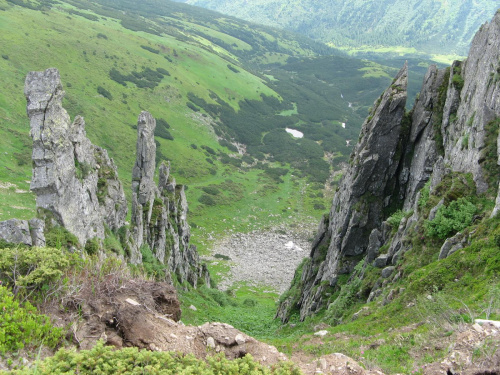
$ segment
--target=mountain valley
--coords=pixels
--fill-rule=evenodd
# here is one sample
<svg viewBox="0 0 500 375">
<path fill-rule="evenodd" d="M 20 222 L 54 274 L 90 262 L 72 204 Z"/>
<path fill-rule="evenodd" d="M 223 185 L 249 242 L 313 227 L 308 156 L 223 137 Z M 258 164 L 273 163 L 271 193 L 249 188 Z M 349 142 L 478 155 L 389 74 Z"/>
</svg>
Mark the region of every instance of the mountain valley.
<svg viewBox="0 0 500 375">
<path fill-rule="evenodd" d="M 188 5 L 167 1 L 0 0 L 1 90 L 0 99 L 0 211 L 0 370 L 16 373 L 234 373 L 313 374 L 317 373 L 390 374 L 500 374 L 500 255 L 500 135 L 500 10 L 475 33 L 468 57 L 449 66 L 433 65 L 419 54 L 407 59 L 379 56 L 376 62 L 350 58 L 340 51 L 300 35 L 250 23 Z M 468 28 L 476 21 L 464 15 Z"/>
</svg>

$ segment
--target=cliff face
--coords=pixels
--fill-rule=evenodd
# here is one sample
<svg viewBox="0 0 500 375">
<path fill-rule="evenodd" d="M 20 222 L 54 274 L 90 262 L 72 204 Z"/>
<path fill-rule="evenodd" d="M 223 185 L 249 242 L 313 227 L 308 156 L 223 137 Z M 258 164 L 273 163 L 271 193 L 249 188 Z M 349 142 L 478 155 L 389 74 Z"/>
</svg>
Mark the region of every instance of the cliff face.
<svg viewBox="0 0 500 375">
<path fill-rule="evenodd" d="M 286 322 L 293 310 L 299 310 L 301 320 L 331 302 L 331 290 L 337 283 L 339 275 L 352 275 L 359 262 L 381 268 L 383 277 L 388 279 L 394 271 L 396 263 L 411 246 L 406 237 L 419 219 L 418 202 L 419 192 L 430 179 L 430 192 L 452 172 L 471 174 L 475 191 L 497 197 L 493 216 L 500 210 L 500 194 L 498 190 L 500 157 L 500 138 L 498 132 L 500 113 L 500 11 L 490 23 L 483 25 L 473 40 L 468 59 L 462 63 L 457 61 L 449 69 L 439 70 L 432 65 L 426 74 L 421 92 L 411 111 L 405 115 L 404 109 L 406 96 L 406 65 L 399 73 L 392 84 L 375 104 L 373 109 L 363 126 L 349 166 L 335 195 L 330 213 L 321 220 L 317 236 L 313 243 L 311 253 L 292 287 L 300 292 L 282 301 L 276 315 Z M 398 208 L 410 213 L 410 217 L 404 218 L 395 233 L 384 220 Z M 439 258 L 447 256 L 450 250 L 464 242 L 458 235 L 446 240 Z M 382 290 L 375 286 L 367 300 L 376 299 Z M 387 251 L 380 255 L 380 248 L 385 245 Z"/>
<path fill-rule="evenodd" d="M 38 246 L 45 246 L 44 221 L 52 226 L 62 226 L 77 237 L 82 248 L 90 239 L 104 240 L 106 228 L 116 233 L 122 228 L 122 244 L 131 263 L 141 264 L 145 252 L 151 251 L 155 258 L 182 283 L 187 282 L 195 286 L 201 281 L 210 286 L 210 278 L 206 266 L 201 264 L 195 246 L 190 244 L 190 231 L 187 219 L 188 206 L 183 186 L 176 183 L 169 173 L 169 165 L 160 165 L 158 186 L 153 183 L 156 169 L 154 132 L 156 124 L 155 119 L 147 112 L 141 112 L 138 122 L 137 156 L 132 175 L 132 220 L 130 228 L 124 227 L 128 204 L 113 161 L 109 158 L 106 150 L 92 144 L 86 136 L 84 119 L 78 115 L 71 124 L 68 112 L 61 106 L 64 93 L 57 69 L 48 69 L 43 72 L 30 72 L 26 79 L 25 92 L 33 142 L 33 175 L 30 187 L 35 194 L 39 218 L 28 221 L 12 220 L 0 223 L 0 239 L 9 242 Z"/>
</svg>

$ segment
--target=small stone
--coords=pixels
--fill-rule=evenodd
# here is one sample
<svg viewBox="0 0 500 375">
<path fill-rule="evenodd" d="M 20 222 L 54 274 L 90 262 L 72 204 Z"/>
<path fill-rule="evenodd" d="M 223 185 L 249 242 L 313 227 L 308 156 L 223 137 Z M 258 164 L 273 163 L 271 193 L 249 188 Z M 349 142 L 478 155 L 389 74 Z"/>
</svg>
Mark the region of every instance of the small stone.
<svg viewBox="0 0 500 375">
<path fill-rule="evenodd" d="M 431 301 L 433 300 L 433 297 L 431 295 L 427 295 L 427 297 L 426 298 Z"/>
<path fill-rule="evenodd" d="M 141 306 L 139 305 L 141 304 L 136 301 L 130 298 L 127 298 L 125 301 L 130 304 L 134 306 Z"/>
<path fill-rule="evenodd" d="M 482 333 L 484 331 L 482 327 L 477 323 L 476 323 L 474 324 L 473 324 L 472 328 L 476 331 L 480 333 Z"/>
<path fill-rule="evenodd" d="M 245 344 L 246 340 L 242 334 L 237 334 L 235 338 L 236 343 L 239 345 Z"/>
<path fill-rule="evenodd" d="M 324 330 L 320 330 L 322 331 L 315 332 L 314 335 L 322 337 L 326 336 L 328 333 L 328 331 Z"/>
<path fill-rule="evenodd" d="M 194 305 L 190 305 L 189 308 L 190 309 L 194 311 L 197 311 L 197 309 Z"/>
<path fill-rule="evenodd" d="M 208 348 L 216 349 L 215 348 L 216 346 L 215 341 L 213 337 L 209 337 L 207 338 L 207 342 L 206 344 Z"/>
</svg>

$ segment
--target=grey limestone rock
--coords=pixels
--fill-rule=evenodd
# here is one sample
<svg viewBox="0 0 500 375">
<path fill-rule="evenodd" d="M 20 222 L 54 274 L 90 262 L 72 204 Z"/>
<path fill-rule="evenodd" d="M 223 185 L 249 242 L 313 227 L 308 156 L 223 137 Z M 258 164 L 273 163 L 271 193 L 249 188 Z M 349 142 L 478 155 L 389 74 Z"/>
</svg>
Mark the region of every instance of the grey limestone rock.
<svg viewBox="0 0 500 375">
<path fill-rule="evenodd" d="M 199 256 L 195 246 L 190 244 L 190 230 L 187 220 L 188 207 L 183 185 L 178 185 L 175 180 L 170 174 L 170 165 L 162 163 L 159 168 L 159 182 L 157 187 L 154 181 L 156 166 L 156 147 L 154 139 L 154 131 L 157 123 L 149 112 L 143 112 L 139 115 L 137 128 L 138 134 L 136 149 L 136 160 L 132 175 L 132 214 L 130 247 L 131 251 L 131 261 L 136 264 L 142 262 L 141 247 L 147 245 L 156 258 L 175 274 L 180 282 L 186 281 L 195 286 L 200 282 L 210 285 L 210 280 L 207 268 L 200 263 Z"/>
<path fill-rule="evenodd" d="M 464 247 L 462 246 L 465 241 L 465 240 L 460 232 L 455 235 L 447 239 L 446 240 L 442 246 L 438 257 L 439 260 L 447 258 L 450 255 Z"/>
<path fill-rule="evenodd" d="M 0 239 L 13 244 L 23 244 L 31 246 L 33 242 L 31 235 L 28 221 L 24 220 L 14 219 L 9 220 L 0 222 Z"/>
<path fill-rule="evenodd" d="M 395 267 L 393 266 L 389 266 L 385 268 L 384 268 L 381 273 L 382 278 L 389 278 L 393 273 L 395 269 Z"/>
<path fill-rule="evenodd" d="M 27 99 L 27 114 L 30 119 L 31 133 L 33 140 L 33 174 L 30 188 L 36 195 L 37 207 L 42 216 L 48 213 L 59 225 L 63 226 L 76 236 L 81 244 L 94 237 L 104 238 L 104 225 L 116 230 L 123 225 L 127 210 L 127 205 L 122 187 L 117 177 L 116 167 L 105 151 L 91 143 L 85 132 L 85 123 L 82 117 L 77 116 L 71 124 L 68 112 L 61 106 L 64 94 L 58 70 L 52 68 L 42 72 L 29 72 L 25 84 L 25 95 Z"/>
</svg>

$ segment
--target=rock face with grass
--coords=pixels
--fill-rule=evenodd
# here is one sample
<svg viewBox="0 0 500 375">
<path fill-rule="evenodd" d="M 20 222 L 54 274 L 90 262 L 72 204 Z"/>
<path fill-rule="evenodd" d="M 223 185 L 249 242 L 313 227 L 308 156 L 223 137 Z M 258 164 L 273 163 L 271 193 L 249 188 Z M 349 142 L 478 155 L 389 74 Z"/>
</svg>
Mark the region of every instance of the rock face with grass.
<svg viewBox="0 0 500 375">
<path fill-rule="evenodd" d="M 200 282 L 204 284 L 210 284 L 209 274 L 205 266 L 201 265 L 197 251 L 195 246 L 190 244 L 190 231 L 187 219 L 188 207 L 183 185 L 178 185 L 174 178 L 170 176 L 170 168 L 168 164 L 162 163 L 159 168 L 159 182 L 157 187 L 154 181 L 154 176 L 156 168 L 156 146 L 154 141 L 155 119 L 147 112 L 142 112 L 139 117 L 137 128 L 138 133 L 136 161 L 132 172 L 132 218 L 131 241 L 131 261 L 138 264 L 150 251 L 160 263 L 166 265 L 176 276 L 181 283 L 186 281 L 195 286 Z"/>
<path fill-rule="evenodd" d="M 477 208 L 466 198 L 479 192 L 495 204 L 490 216 L 496 216 L 499 210 L 500 144 L 499 130 L 500 120 L 500 11 L 490 23 L 483 25 L 473 40 L 468 58 L 463 62 L 455 61 L 450 68 L 439 70 L 433 65 L 429 68 L 424 80 L 422 89 L 411 111 L 404 116 L 405 68 L 400 72 L 392 85 L 379 99 L 362 128 L 360 138 L 351 158 L 350 165 L 334 198 L 331 213 L 323 218 L 309 258 L 296 275 L 291 289 L 281 303 L 277 315 L 285 322 L 294 311 L 300 311 L 301 320 L 329 304 L 331 317 L 342 318 L 342 309 L 348 308 L 347 298 L 366 298 L 369 302 L 383 297 L 383 304 L 389 303 L 400 293 L 395 289 L 390 290 L 392 283 L 404 276 L 398 265 L 406 252 L 412 250 L 416 234 L 421 237 L 428 235 L 441 241 L 442 246 L 438 246 L 435 258 L 444 259 L 469 244 L 471 236 L 457 233 L 478 218 L 472 214 Z M 463 216 L 454 228 L 436 234 L 428 233 L 424 224 L 433 220 L 452 203 L 470 212 L 469 219 Z M 380 280 L 368 283 L 360 290 L 366 270 L 370 267 L 379 269 Z M 343 278 L 342 290 L 337 286 L 341 274 Z"/>
<path fill-rule="evenodd" d="M 123 225 L 127 210 L 127 206 L 122 186 L 118 179 L 115 165 L 104 150 L 92 144 L 86 136 L 84 119 L 78 115 L 72 123 L 68 114 L 62 106 L 64 94 L 58 70 L 53 68 L 42 72 L 32 72 L 27 75 L 25 86 L 25 95 L 27 99 L 27 113 L 29 117 L 33 142 L 33 175 L 30 188 L 36 195 L 37 207 L 42 216 L 50 212 L 50 218 L 66 228 L 78 238 L 79 242 L 83 245 L 91 238 L 104 238 L 105 225 L 114 230 Z"/>
</svg>

